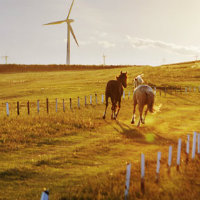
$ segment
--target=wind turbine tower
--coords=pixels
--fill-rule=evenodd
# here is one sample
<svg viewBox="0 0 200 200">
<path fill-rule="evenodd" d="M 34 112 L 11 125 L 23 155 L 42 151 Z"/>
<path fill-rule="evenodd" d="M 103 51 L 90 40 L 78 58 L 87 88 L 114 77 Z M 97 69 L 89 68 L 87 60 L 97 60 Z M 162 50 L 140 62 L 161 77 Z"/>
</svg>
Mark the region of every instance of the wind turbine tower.
<svg viewBox="0 0 200 200">
<path fill-rule="evenodd" d="M 74 0 L 73 0 L 69 11 L 66 19 L 64 20 L 52 22 L 45 24 L 43 25 L 55 25 L 65 23 L 67 24 L 67 51 L 66 60 L 66 64 L 70 65 L 70 35 L 71 33 L 77 45 L 79 46 L 79 45 L 75 36 L 74 32 L 72 28 L 71 23 L 75 21 L 73 19 L 69 19 L 70 14 L 73 6 Z"/>
<path fill-rule="evenodd" d="M 105 59 L 106 57 L 103 53 L 103 65 L 105 65 Z"/>
<path fill-rule="evenodd" d="M 5 58 L 5 64 L 7 64 L 8 56 L 2 56 L 2 58 Z"/>
</svg>

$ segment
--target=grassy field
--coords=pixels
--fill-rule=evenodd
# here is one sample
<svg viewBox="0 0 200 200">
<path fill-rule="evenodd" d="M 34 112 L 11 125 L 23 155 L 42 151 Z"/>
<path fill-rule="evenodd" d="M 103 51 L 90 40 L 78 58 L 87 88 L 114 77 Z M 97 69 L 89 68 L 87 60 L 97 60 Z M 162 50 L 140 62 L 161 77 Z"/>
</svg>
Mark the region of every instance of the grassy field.
<svg viewBox="0 0 200 200">
<path fill-rule="evenodd" d="M 165 95 L 157 93 L 155 103 L 155 112 L 147 115 L 146 124 L 138 128 L 130 123 L 133 109 L 132 98 L 123 100 L 118 120 L 114 121 L 110 119 L 111 112 L 109 107 L 106 120 L 102 119 L 104 106 L 100 101 L 108 80 L 113 79 L 123 70 L 128 72 L 128 86 L 125 90 L 126 94 L 133 91 L 132 80 L 137 75 L 143 73 L 145 82 L 156 86 L 185 87 L 200 87 L 200 62 L 171 65 L 157 67 L 141 66 L 93 70 L 82 70 L 33 72 L 0 74 L 0 86 L 1 90 L 0 97 L 0 200 L 21 199 L 39 199 L 44 187 L 50 191 L 50 199 L 123 199 L 124 195 L 126 168 L 128 162 L 132 163 L 131 179 L 129 195 L 129 199 L 186 199 L 199 199 L 200 193 L 199 187 L 200 181 L 200 161 L 197 155 L 195 161 L 190 161 L 188 165 L 185 164 L 185 143 L 188 133 L 192 137 L 193 131 L 200 132 L 200 100 L 200 94 L 198 90 L 187 93 L 170 92 Z M 145 195 L 140 192 L 140 158 L 141 153 L 145 154 L 146 165 L 145 180 Z M 176 172 L 176 164 L 177 142 L 180 137 L 182 141 L 182 154 L 180 171 Z M 162 152 L 160 179 L 159 183 L 155 184 L 156 170 L 156 160 L 158 151 Z M 167 173 L 167 161 L 169 144 L 173 147 L 173 164 L 170 177 Z M 84 97 L 87 96 L 89 103 L 89 95 L 93 95 L 93 105 L 84 106 Z M 46 112 L 45 101 L 49 97 L 50 109 L 49 115 Z M 10 106 L 10 116 L 6 117 L 6 101 Z M 16 101 L 20 101 L 20 115 L 17 116 Z M 26 105 L 27 101 L 31 102 L 30 115 L 28 115 Z M 62 102 L 64 98 L 66 103 L 66 112 L 62 112 Z M 36 103 L 40 99 L 40 114 L 37 113 Z M 77 109 L 77 99 L 79 95 L 81 102 L 81 108 Z M 55 111 L 55 98 L 58 98 L 58 112 Z M 73 109 L 69 110 L 69 98 L 72 98 Z M 98 105 L 94 101 L 95 92 L 98 97 Z"/>
</svg>

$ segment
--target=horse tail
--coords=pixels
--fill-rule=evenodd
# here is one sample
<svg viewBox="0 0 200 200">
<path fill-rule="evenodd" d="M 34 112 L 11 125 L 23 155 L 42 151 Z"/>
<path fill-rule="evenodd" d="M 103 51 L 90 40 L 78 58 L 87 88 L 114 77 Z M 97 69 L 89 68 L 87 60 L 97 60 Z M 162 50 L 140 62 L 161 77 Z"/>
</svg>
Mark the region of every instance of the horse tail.
<svg viewBox="0 0 200 200">
<path fill-rule="evenodd" d="M 148 109 L 152 114 L 154 111 L 153 107 L 154 105 L 154 96 L 153 92 L 148 92 L 147 94 L 148 98 L 148 102 L 147 107 L 148 105 Z"/>
</svg>

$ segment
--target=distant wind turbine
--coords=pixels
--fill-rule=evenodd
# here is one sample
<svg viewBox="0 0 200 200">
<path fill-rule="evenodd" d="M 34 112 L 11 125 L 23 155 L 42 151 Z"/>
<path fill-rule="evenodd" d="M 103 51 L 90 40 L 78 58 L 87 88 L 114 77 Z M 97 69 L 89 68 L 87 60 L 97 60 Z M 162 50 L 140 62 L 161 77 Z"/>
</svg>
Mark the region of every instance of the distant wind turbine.
<svg viewBox="0 0 200 200">
<path fill-rule="evenodd" d="M 105 59 L 106 57 L 103 53 L 103 65 L 105 65 Z"/>
<path fill-rule="evenodd" d="M 63 23 L 67 23 L 67 53 L 66 60 L 66 64 L 70 65 L 70 33 L 71 33 L 77 45 L 79 46 L 79 45 L 75 36 L 74 32 L 70 23 L 74 22 L 74 20 L 73 19 L 69 19 L 69 16 L 71 12 L 74 1 L 74 0 L 73 1 L 70 8 L 67 18 L 64 20 L 53 22 L 51 22 L 43 25 L 55 25 Z"/>
<path fill-rule="evenodd" d="M 8 56 L 2 56 L 2 58 L 5 58 L 5 64 L 7 64 Z"/>
</svg>

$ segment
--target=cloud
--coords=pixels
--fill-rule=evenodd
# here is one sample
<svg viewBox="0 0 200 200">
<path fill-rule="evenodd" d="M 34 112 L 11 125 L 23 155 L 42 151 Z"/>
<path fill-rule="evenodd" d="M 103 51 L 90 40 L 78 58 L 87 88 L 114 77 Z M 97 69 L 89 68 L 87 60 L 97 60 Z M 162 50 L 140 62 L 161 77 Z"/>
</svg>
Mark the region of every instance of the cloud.
<svg viewBox="0 0 200 200">
<path fill-rule="evenodd" d="M 98 41 L 98 44 L 104 47 L 104 48 L 108 48 L 115 47 L 115 44 L 111 42 L 107 41 L 103 40 L 105 41 Z"/>
<path fill-rule="evenodd" d="M 129 36 L 128 34 L 127 36 L 126 36 L 128 40 L 132 46 L 132 47 L 137 48 L 151 47 L 156 48 L 158 47 L 169 51 L 172 52 L 174 52 L 178 54 L 191 56 L 198 55 L 200 54 L 200 48 L 192 46 L 189 47 L 185 46 L 177 45 L 172 43 L 168 43 L 161 41 L 157 41 L 149 39 L 143 39 Z"/>
</svg>

